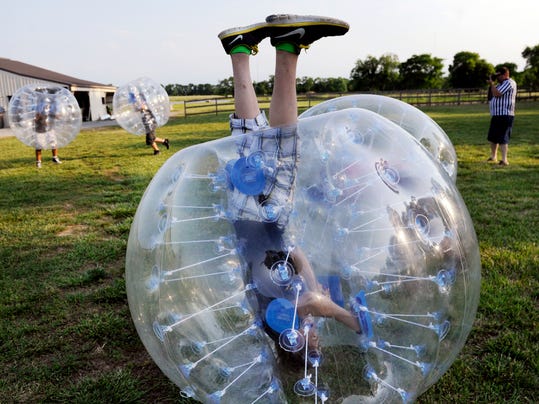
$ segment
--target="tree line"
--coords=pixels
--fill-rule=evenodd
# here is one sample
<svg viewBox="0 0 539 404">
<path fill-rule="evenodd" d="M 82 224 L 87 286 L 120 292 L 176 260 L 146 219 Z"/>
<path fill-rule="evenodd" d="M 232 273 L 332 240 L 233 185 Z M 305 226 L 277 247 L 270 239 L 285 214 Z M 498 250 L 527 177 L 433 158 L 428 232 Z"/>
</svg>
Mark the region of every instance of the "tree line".
<svg viewBox="0 0 539 404">
<path fill-rule="evenodd" d="M 539 44 L 533 47 L 526 47 L 521 53 L 527 64 L 522 71 L 518 71 L 516 63 L 510 62 L 494 65 L 481 58 L 478 53 L 463 51 L 454 55 L 452 64 L 448 65 L 448 73 L 446 77 L 443 73 L 444 64 L 441 59 L 428 54 L 413 55 L 402 63 L 395 54 L 387 53 L 379 57 L 369 56 L 363 60 L 358 60 L 350 73 L 350 78 L 316 78 L 306 77 L 296 78 L 297 93 L 306 93 L 313 92 L 320 93 L 333 92 L 337 93 L 365 91 L 381 91 L 456 88 L 479 88 L 485 86 L 487 78 L 493 74 L 499 67 L 504 66 L 508 68 L 512 77 L 519 87 L 534 91 L 539 90 Z M 233 95 L 233 78 L 229 77 L 220 81 L 216 84 L 168 84 L 164 86 L 169 96 L 196 95 L 219 95 L 226 96 Z M 274 76 L 270 76 L 268 80 L 253 83 L 257 95 L 268 95 L 272 92 Z"/>
</svg>

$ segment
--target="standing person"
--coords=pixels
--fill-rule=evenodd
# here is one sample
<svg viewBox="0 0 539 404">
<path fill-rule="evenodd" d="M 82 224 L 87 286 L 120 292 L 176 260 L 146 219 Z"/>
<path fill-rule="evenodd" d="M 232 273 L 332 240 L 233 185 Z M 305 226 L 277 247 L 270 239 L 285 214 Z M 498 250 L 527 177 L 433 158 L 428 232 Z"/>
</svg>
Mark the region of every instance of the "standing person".
<svg viewBox="0 0 539 404">
<path fill-rule="evenodd" d="M 157 122 L 155 117 L 151 110 L 147 106 L 145 100 L 141 101 L 139 110 L 141 114 L 142 123 L 145 129 L 146 135 L 146 145 L 151 146 L 154 151 L 154 155 L 161 153 L 156 143 L 162 143 L 169 150 L 169 140 L 160 138 L 156 136 L 155 132 L 157 127 Z"/>
<path fill-rule="evenodd" d="M 505 67 L 500 67 L 495 73 L 497 84 L 492 80 L 488 81 L 492 97 L 489 102 L 489 106 L 491 117 L 490 125 L 487 138 L 490 144 L 490 148 L 491 152 L 488 161 L 496 162 L 498 149 L 501 151 L 501 159 L 498 165 L 505 166 L 509 165 L 507 157 L 509 143 L 514 120 L 517 86 L 514 80 L 510 78 L 509 70 Z"/>
<path fill-rule="evenodd" d="M 286 288 L 273 281 L 270 274 L 277 262 L 304 278 L 303 291 L 297 306 L 298 316 L 305 320 L 314 316 L 331 317 L 360 333 L 359 321 L 352 313 L 332 301 L 328 292 L 317 281 L 311 267 L 303 253 L 295 246 L 283 247 L 283 235 L 292 203 L 298 156 L 296 73 L 298 59 L 301 49 L 305 49 L 321 37 L 343 35 L 349 30 L 348 24 L 343 21 L 325 17 L 288 15 L 273 15 L 266 18 L 266 22 L 223 31 L 218 36 L 221 41 L 226 53 L 230 55 L 233 73 L 235 112 L 229 116 L 232 136 L 238 136 L 238 153 L 240 157 L 234 165 L 232 176 L 233 189 L 229 201 L 229 207 L 244 260 L 247 265 L 247 282 L 257 284 L 255 305 L 258 309 L 268 335 L 277 340 L 287 322 L 278 320 L 294 307 L 286 303 Z M 269 122 L 259 107 L 250 72 L 250 57 L 258 52 L 258 44 L 268 36 L 276 50 L 274 84 L 269 111 Z M 262 174 L 256 167 L 249 167 L 249 157 L 261 155 L 274 168 Z M 308 338 L 309 349 L 318 349 L 317 335 L 314 329 Z"/>
<path fill-rule="evenodd" d="M 34 117 L 34 128 L 36 135 L 37 144 L 41 145 L 45 143 L 52 145 L 56 144 L 56 139 L 53 133 L 54 117 L 54 112 L 50 103 L 40 102 Z M 42 164 L 42 149 L 38 146 L 35 151 L 37 168 L 41 168 Z M 62 164 L 58 156 L 58 149 L 54 146 L 52 149 L 52 161 L 56 164 Z"/>
</svg>

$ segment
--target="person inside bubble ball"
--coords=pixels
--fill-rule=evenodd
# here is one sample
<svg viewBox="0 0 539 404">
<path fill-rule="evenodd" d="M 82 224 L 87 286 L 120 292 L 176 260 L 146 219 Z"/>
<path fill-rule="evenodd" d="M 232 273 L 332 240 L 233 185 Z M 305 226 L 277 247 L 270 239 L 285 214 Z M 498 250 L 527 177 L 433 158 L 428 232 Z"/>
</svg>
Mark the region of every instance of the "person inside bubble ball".
<svg viewBox="0 0 539 404">
<path fill-rule="evenodd" d="M 229 200 L 229 209 L 232 217 L 242 256 L 247 266 L 247 282 L 257 285 L 251 304 L 256 307 L 268 335 L 277 341 L 284 329 L 291 327 L 297 305 L 298 323 L 292 328 L 301 329 L 300 322 L 311 321 L 312 317 L 331 317 L 357 332 L 361 332 L 357 317 L 333 300 L 328 289 L 320 283 L 305 255 L 298 247 L 286 246 L 284 235 L 293 196 L 298 156 L 296 72 L 300 51 L 323 37 L 344 35 L 349 29 L 347 22 L 327 17 L 279 14 L 267 17 L 265 22 L 223 31 L 218 35 L 226 53 L 230 55 L 233 73 L 235 112 L 230 115 L 231 135 L 237 137 L 238 160 L 229 163 L 231 180 L 233 187 Z M 258 44 L 268 36 L 276 50 L 274 83 L 269 112 L 269 123 L 264 112 L 260 110 L 250 73 L 250 57 L 258 53 Z M 289 278 L 300 279 L 301 292 L 295 301 L 292 284 L 276 280 L 272 269 L 277 261 L 290 268 Z M 319 350 L 318 338 L 315 327 L 311 327 L 307 340 L 309 350 Z"/>
<path fill-rule="evenodd" d="M 50 102 L 42 101 L 38 103 L 34 119 L 34 129 L 36 136 L 36 145 L 38 145 L 35 150 L 37 168 L 42 168 L 42 146 L 46 144 L 52 147 L 52 161 L 56 164 L 60 164 L 62 163 L 58 155 L 58 150 L 55 146 L 56 142 L 56 138 L 53 132 L 54 122 L 55 118 L 54 109 Z"/>
<path fill-rule="evenodd" d="M 169 139 L 156 137 L 157 121 L 153 113 L 147 104 L 143 96 L 138 104 L 138 108 L 137 108 L 141 115 L 141 120 L 145 130 L 146 136 L 146 145 L 151 146 L 153 150 L 154 155 L 158 155 L 160 151 L 157 143 L 162 143 L 168 150 L 170 146 Z"/>
</svg>

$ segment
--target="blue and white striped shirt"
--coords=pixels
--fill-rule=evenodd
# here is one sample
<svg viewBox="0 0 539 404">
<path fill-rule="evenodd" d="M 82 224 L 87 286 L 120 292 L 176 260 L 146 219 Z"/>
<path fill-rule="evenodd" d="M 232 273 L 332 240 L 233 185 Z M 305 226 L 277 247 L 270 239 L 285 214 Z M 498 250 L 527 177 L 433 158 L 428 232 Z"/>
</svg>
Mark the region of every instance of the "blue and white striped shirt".
<svg viewBox="0 0 539 404">
<path fill-rule="evenodd" d="M 500 83 L 496 86 L 497 90 L 503 94 L 497 97 L 496 96 L 491 99 L 489 103 L 490 112 L 492 116 L 497 116 L 504 115 L 515 116 L 515 107 L 517 88 L 516 82 L 513 79 L 509 78 Z"/>
</svg>

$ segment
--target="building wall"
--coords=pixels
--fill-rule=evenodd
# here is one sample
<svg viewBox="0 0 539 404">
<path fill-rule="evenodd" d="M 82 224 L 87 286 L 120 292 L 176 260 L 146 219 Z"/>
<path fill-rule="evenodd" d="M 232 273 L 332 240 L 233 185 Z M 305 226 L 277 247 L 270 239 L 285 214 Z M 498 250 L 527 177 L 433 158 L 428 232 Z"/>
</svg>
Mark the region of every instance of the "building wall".
<svg viewBox="0 0 539 404">
<path fill-rule="evenodd" d="M 27 77 L 0 70 L 0 106 L 4 108 L 5 111 L 7 111 L 9 102 L 9 98 L 20 88 L 27 85 L 31 84 L 42 85 L 60 85 L 56 83 Z M 68 87 L 64 85 L 64 87 Z"/>
<path fill-rule="evenodd" d="M 85 94 L 82 96 L 76 96 L 83 113 L 83 119 L 95 121 L 101 119 L 107 115 L 107 103 L 112 108 L 112 103 L 111 98 L 115 90 L 114 86 L 96 87 L 80 87 L 42 80 L 24 76 L 0 70 L 0 107 L 7 111 L 10 97 L 20 88 L 27 85 L 52 85 L 65 87 L 73 93 Z M 7 114 L 4 115 L 4 125 L 7 126 Z M 80 99 L 86 100 L 86 105 L 81 105 Z"/>
</svg>

